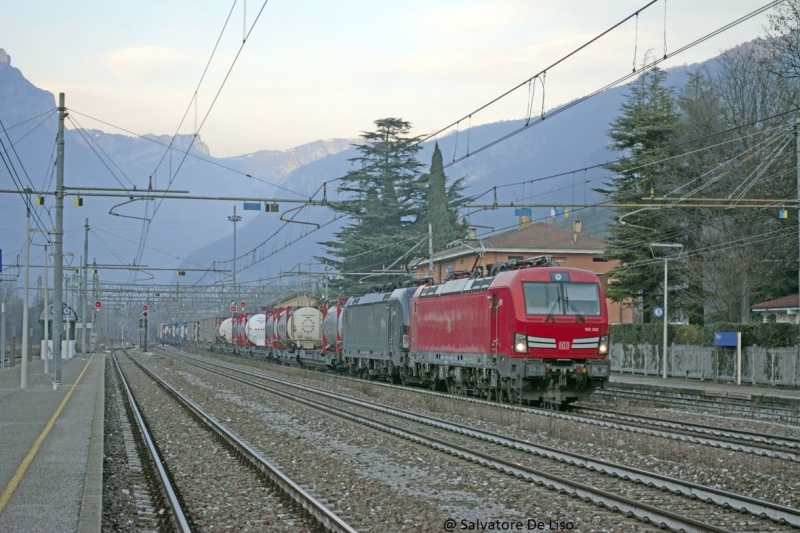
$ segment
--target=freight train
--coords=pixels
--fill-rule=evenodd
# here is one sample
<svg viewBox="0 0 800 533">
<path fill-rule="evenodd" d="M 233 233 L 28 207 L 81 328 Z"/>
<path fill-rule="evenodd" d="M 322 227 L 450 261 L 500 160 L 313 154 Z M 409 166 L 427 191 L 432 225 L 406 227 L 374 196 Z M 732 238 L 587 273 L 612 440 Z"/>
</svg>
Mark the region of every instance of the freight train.
<svg viewBox="0 0 800 533">
<path fill-rule="evenodd" d="M 282 363 L 321 367 L 343 373 L 501 401 L 560 405 L 583 399 L 609 382 L 609 322 L 603 285 L 595 273 L 584 270 L 551 266 L 546 256 L 502 264 L 487 275 L 453 279 L 440 284 L 424 284 L 327 301 L 318 307 L 275 307 L 256 314 L 236 313 L 232 316 L 161 325 L 158 334 L 162 342 L 195 344 L 210 349 L 245 353 Z"/>
</svg>

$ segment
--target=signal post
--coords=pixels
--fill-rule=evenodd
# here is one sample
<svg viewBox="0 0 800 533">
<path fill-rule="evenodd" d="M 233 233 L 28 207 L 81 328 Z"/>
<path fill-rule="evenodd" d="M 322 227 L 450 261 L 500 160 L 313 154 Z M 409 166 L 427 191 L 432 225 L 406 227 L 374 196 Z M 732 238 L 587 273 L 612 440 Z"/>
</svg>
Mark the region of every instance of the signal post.
<svg viewBox="0 0 800 533">
<path fill-rule="evenodd" d="M 143 329 L 144 333 L 143 346 L 143 352 L 147 352 L 148 327 L 148 305 L 142 305 Z"/>
</svg>

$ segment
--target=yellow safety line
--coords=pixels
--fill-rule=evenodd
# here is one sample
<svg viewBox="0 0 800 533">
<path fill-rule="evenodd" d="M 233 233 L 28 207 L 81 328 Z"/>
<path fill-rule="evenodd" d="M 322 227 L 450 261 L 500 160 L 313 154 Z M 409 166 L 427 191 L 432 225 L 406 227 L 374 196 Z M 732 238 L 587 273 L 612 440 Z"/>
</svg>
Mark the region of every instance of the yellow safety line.
<svg viewBox="0 0 800 533">
<path fill-rule="evenodd" d="M 93 354 L 71 388 L 47 423 L 45 427 L 21 463 L 12 476 L 9 482 L 0 494 L 0 513 L 2 513 L 13 495 L 38 452 L 42 444 L 54 425 L 56 421 L 93 359 Z"/>
</svg>

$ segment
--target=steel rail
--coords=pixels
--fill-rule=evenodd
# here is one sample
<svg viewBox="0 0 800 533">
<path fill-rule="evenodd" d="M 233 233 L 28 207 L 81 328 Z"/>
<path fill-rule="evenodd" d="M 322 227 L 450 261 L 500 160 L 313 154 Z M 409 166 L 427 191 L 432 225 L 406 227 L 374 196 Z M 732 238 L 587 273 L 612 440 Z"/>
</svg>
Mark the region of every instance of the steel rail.
<svg viewBox="0 0 800 533">
<path fill-rule="evenodd" d="M 192 530 L 188 523 L 176 493 L 163 466 L 163 462 L 150 434 L 146 424 L 139 410 L 130 388 L 120 368 L 115 352 L 112 352 L 112 358 L 118 379 L 125 392 L 125 402 L 133 415 L 139 439 L 150 459 L 149 463 L 154 469 L 162 497 L 166 506 L 169 510 L 170 518 L 174 531 L 185 533 L 191 533 Z"/>
<path fill-rule="evenodd" d="M 194 359 L 181 354 L 170 354 L 193 365 L 301 404 L 404 439 L 409 440 L 529 481 L 541 486 L 577 497 L 595 504 L 636 518 L 646 523 L 655 523 L 660 527 L 682 532 L 706 531 L 719 532 L 728 530 L 643 503 L 552 474 L 521 465 L 410 430 L 402 429 L 365 416 L 360 416 L 246 379 L 210 368 L 206 365 L 222 367 L 226 366 L 204 361 L 199 363 Z M 535 453 L 612 475 L 617 465 L 553 449 L 550 454 L 543 447 L 465 427 L 476 434 L 483 433 L 492 437 L 482 439 L 524 450 L 524 444 L 537 449 Z M 238 372 L 354 404 L 370 408 L 404 418 L 424 420 L 429 419 L 427 423 L 444 429 L 455 428 L 459 425 L 363 401 L 344 397 L 308 386 L 301 385 L 243 370 L 228 368 Z M 776 514 L 769 503 L 752 500 L 766 505 L 759 507 L 759 517 L 761 509 Z M 625 471 L 624 479 L 630 479 L 637 470 L 622 466 Z M 784 515 L 800 524 L 800 514 L 792 517 L 791 508 Z M 662 482 L 658 484 L 680 493 L 678 487 L 670 488 L 668 484 Z M 703 491 L 693 491 L 696 497 L 711 494 Z M 650 474 L 654 484 L 659 476 L 667 480 L 666 476 Z M 780 522 L 785 522 L 785 518 L 774 518 Z M 727 493 L 734 498 L 739 495 Z M 698 484 L 697 488 L 706 488 Z M 463 430 L 458 433 L 468 434 Z M 727 505 L 720 500 L 720 505 Z"/>
<path fill-rule="evenodd" d="M 735 493 L 591 457 L 494 433 L 396 408 L 389 407 L 365 400 L 351 398 L 310 386 L 300 384 L 213 362 L 200 360 L 181 354 L 174 354 L 179 358 L 187 360 L 192 364 L 253 386 L 264 387 L 261 384 L 208 368 L 213 366 L 266 380 L 380 412 L 512 448 L 551 459 L 576 465 L 591 470 L 657 487 L 693 498 L 697 498 L 754 515 L 758 517 L 766 517 L 777 522 L 800 527 L 800 510 Z"/>
<path fill-rule="evenodd" d="M 800 449 L 800 439 L 791 437 L 760 433 L 752 431 L 733 429 L 688 422 L 680 422 L 649 416 L 587 406 L 576 407 L 577 411 L 584 411 L 606 417 L 635 422 L 641 421 L 645 423 L 676 430 L 688 429 L 695 432 L 728 439 L 737 439 L 775 446 L 780 446 L 792 449 Z"/>
<path fill-rule="evenodd" d="M 755 405 L 743 402 L 741 398 L 734 396 L 720 396 L 712 395 L 700 396 L 689 391 L 685 392 L 679 391 L 659 391 L 658 396 L 646 391 L 617 388 L 613 386 L 594 392 L 599 396 L 629 397 L 653 402 L 670 403 L 678 405 L 691 405 L 703 404 L 708 407 L 721 411 L 732 411 L 760 418 L 765 418 L 788 422 L 794 421 L 795 426 L 800 419 L 800 405 L 793 408 L 778 406 Z"/>
<path fill-rule="evenodd" d="M 202 423 L 229 445 L 265 476 L 285 494 L 293 500 L 329 531 L 336 533 L 358 533 L 358 531 L 347 523 L 324 504 L 295 482 L 248 444 L 236 436 L 207 413 L 199 406 L 131 356 L 132 361 L 143 371 L 187 409 Z"/>
</svg>

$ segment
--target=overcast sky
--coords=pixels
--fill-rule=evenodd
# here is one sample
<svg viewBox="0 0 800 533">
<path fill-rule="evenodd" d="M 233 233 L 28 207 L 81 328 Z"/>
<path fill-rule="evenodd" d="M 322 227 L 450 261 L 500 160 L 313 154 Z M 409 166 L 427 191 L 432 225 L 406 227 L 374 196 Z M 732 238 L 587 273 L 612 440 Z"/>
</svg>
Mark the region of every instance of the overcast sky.
<svg viewBox="0 0 800 533">
<path fill-rule="evenodd" d="M 459 119 L 533 75 L 644 6 L 650 0 L 339 0 L 273 0 L 266 4 L 199 134 L 216 157 L 228 157 L 265 149 L 282 150 L 319 139 L 356 137 L 377 119 L 392 116 L 411 121 L 416 134 L 430 133 Z M 32 84 L 56 94 L 64 91 L 68 108 L 136 133 L 172 134 L 177 129 L 195 91 L 234 1 L 141 0 L 130 2 L 99 0 L 25 0 L 5 3 L 0 18 L 0 45 Z M 663 56 L 666 1 L 666 47 L 672 51 L 768 3 L 764 0 L 658 0 L 655 4 L 590 47 L 550 71 L 546 77 L 546 109 L 588 93 L 631 71 L 635 59 L 640 64 L 646 53 Z M 199 89 L 196 122 L 194 105 L 179 132 L 191 134 L 207 113 L 241 45 L 245 26 L 250 29 L 264 0 L 237 1 L 206 78 Z M 761 15 L 663 63 L 667 67 L 701 61 L 731 47 L 762 35 L 768 17 Z M 472 125 L 524 117 L 527 107 L 527 89 L 474 116 Z M 116 134 L 121 131 L 79 116 L 80 124 Z M 534 107 L 541 108 L 541 88 L 537 86 Z"/>
</svg>

